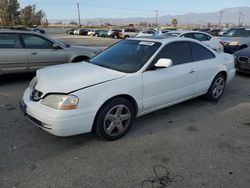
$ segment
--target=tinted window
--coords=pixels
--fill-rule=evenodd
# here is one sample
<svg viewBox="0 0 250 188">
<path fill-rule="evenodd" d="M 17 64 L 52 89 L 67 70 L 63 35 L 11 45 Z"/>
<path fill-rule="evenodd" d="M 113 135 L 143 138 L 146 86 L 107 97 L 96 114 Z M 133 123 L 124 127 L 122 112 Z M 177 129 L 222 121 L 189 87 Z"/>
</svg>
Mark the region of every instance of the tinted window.
<svg viewBox="0 0 250 188">
<path fill-rule="evenodd" d="M 193 38 L 200 41 L 206 41 L 210 40 L 211 37 L 207 35 L 200 33 L 193 33 Z"/>
<path fill-rule="evenodd" d="M 134 29 L 125 29 L 125 32 L 136 32 L 136 30 Z"/>
<path fill-rule="evenodd" d="M 22 37 L 26 48 L 33 49 L 51 49 L 53 46 L 53 42 L 50 41 L 39 36 L 31 35 L 27 34 L 23 34 Z"/>
<path fill-rule="evenodd" d="M 193 34 L 192 33 L 189 33 L 182 35 L 183 37 L 188 38 L 192 38 L 193 40 Z"/>
<path fill-rule="evenodd" d="M 193 58 L 194 61 L 201 61 L 203 60 L 215 58 L 215 55 L 207 49 L 199 44 L 195 43 L 191 43 L 191 46 Z"/>
<path fill-rule="evenodd" d="M 169 44 L 165 47 L 162 50 L 158 55 L 155 61 L 155 63 L 161 58 L 165 58 L 170 59 L 173 61 L 173 65 L 177 65 L 187 63 L 192 62 L 192 55 L 190 46 L 188 42 L 176 42 Z"/>
<path fill-rule="evenodd" d="M 250 37 L 250 29 L 231 29 L 222 36 L 224 37 Z"/>
<path fill-rule="evenodd" d="M 154 42 L 148 42 L 136 40 L 124 40 L 120 42 L 109 48 L 103 52 L 99 54 L 90 60 L 90 63 L 94 64 L 111 69 L 123 72 L 130 73 L 135 72 L 142 68 L 142 67 L 152 56 L 157 50 L 161 44 L 162 43 Z"/>
<path fill-rule="evenodd" d="M 13 34 L 1 33 L 0 36 L 0 48 L 22 48 L 22 45 L 18 34 Z"/>
</svg>

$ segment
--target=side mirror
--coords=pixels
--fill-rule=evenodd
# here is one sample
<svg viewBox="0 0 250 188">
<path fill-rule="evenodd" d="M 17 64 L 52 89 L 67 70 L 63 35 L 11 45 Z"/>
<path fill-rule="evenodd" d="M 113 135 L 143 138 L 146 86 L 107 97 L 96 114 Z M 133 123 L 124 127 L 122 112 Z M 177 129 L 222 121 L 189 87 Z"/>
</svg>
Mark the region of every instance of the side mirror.
<svg viewBox="0 0 250 188">
<path fill-rule="evenodd" d="M 156 62 L 155 67 L 160 68 L 167 68 L 171 66 L 172 66 L 173 63 L 171 59 L 168 59 L 163 58 L 159 59 L 157 63 Z"/>
<path fill-rule="evenodd" d="M 61 48 L 58 44 L 54 43 L 52 47 L 54 49 L 61 49 Z"/>
</svg>

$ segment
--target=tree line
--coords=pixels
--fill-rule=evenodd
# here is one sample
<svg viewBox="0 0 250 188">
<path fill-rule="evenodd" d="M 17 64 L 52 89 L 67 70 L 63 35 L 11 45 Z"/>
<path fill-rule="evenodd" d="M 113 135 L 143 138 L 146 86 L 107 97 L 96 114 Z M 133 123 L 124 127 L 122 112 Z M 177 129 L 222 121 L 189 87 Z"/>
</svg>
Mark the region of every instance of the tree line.
<svg viewBox="0 0 250 188">
<path fill-rule="evenodd" d="M 37 9 L 36 5 L 30 5 L 23 7 L 25 8 L 20 8 L 20 4 L 19 4 L 18 0 L 0 0 L 0 25 L 5 27 L 7 26 L 11 26 L 22 25 L 28 27 L 30 27 L 41 25 L 47 22 L 45 19 L 46 16 L 44 11 L 42 10 L 37 10 Z"/>
</svg>

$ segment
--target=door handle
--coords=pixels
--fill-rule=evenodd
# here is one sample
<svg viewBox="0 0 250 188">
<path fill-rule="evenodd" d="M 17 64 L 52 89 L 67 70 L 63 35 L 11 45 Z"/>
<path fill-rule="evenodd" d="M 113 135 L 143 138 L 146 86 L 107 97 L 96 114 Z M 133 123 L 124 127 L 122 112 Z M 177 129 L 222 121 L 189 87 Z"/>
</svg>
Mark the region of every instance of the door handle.
<svg viewBox="0 0 250 188">
<path fill-rule="evenodd" d="M 191 73 L 189 74 L 192 74 L 196 72 L 193 70 L 189 72 Z"/>
<path fill-rule="evenodd" d="M 32 52 L 31 55 L 37 55 L 37 52 Z"/>
</svg>

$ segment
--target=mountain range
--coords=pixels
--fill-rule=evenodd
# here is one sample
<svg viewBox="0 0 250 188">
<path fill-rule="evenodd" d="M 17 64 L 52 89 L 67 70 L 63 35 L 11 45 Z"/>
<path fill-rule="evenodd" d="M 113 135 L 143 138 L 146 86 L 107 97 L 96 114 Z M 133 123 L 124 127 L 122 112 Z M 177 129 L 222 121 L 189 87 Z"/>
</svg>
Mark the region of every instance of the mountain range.
<svg viewBox="0 0 250 188">
<path fill-rule="evenodd" d="M 177 19 L 179 24 L 184 25 L 196 24 L 199 25 L 204 25 L 209 23 L 214 24 L 218 24 L 220 19 L 220 15 L 222 12 L 222 17 L 221 22 L 222 24 L 226 24 L 237 25 L 239 22 L 239 20 L 243 21 L 243 25 L 250 25 L 250 7 L 238 7 L 234 8 L 227 8 L 220 11 L 213 12 L 207 13 L 190 13 L 179 15 L 167 15 L 159 17 L 158 18 L 158 23 L 162 25 L 171 24 L 172 19 L 175 18 Z M 156 18 L 154 17 L 137 17 L 133 18 L 95 18 L 83 19 L 81 20 L 84 25 L 102 25 L 106 23 L 109 23 L 115 25 L 121 25 L 132 24 L 130 23 L 136 24 L 144 22 L 151 23 L 155 23 Z M 76 19 L 73 19 L 69 20 L 49 20 L 50 23 L 54 23 L 60 21 L 64 23 L 68 23 L 72 21 L 77 21 Z"/>
</svg>

